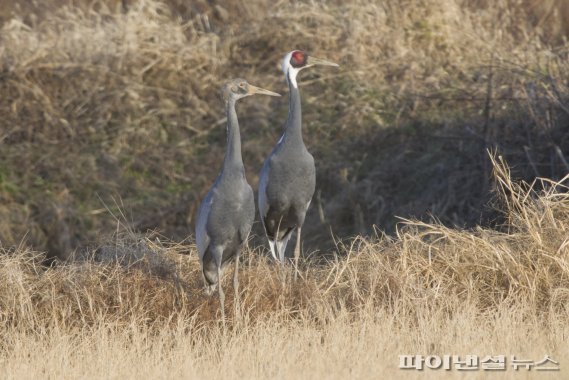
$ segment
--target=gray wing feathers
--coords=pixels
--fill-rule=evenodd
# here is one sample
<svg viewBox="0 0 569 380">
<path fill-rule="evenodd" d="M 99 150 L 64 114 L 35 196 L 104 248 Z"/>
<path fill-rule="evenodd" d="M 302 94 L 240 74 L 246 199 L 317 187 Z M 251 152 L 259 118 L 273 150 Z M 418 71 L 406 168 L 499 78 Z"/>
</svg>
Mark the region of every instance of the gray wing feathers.
<svg viewBox="0 0 569 380">
<path fill-rule="evenodd" d="M 285 254 L 287 245 L 292 235 L 292 232 L 288 233 L 290 234 L 285 235 L 285 236 L 282 240 L 278 241 L 278 240 L 275 242 L 280 262 L 284 263 L 285 261 Z"/>
<path fill-rule="evenodd" d="M 269 162 L 271 155 L 265 162 L 262 168 L 259 181 L 258 194 L 258 205 L 261 221 L 264 226 L 264 218 L 266 217 L 269 207 L 267 196 L 267 191 L 266 193 L 268 183 L 269 173 Z"/>
<path fill-rule="evenodd" d="M 269 174 L 269 164 L 272 153 L 266 160 L 262 168 L 259 181 L 258 194 L 258 207 L 261 221 L 263 228 L 266 234 L 265 223 L 265 218 L 269 209 L 269 206 L 267 196 L 267 189 Z M 275 242 L 269 239 L 269 244 L 271 253 L 274 259 L 277 260 L 277 254 L 275 250 Z"/>
<path fill-rule="evenodd" d="M 196 241 L 199 257 L 201 261 L 210 242 L 210 238 L 207 232 L 207 226 L 209 215 L 211 208 L 213 196 L 213 191 L 210 190 L 200 206 L 196 226 Z"/>
<path fill-rule="evenodd" d="M 253 224 L 255 216 L 255 211 L 254 194 L 252 188 L 247 183 L 247 193 L 248 191 L 247 199 L 245 202 L 245 212 L 243 221 L 239 229 L 240 239 L 243 243 L 247 240 Z"/>
</svg>

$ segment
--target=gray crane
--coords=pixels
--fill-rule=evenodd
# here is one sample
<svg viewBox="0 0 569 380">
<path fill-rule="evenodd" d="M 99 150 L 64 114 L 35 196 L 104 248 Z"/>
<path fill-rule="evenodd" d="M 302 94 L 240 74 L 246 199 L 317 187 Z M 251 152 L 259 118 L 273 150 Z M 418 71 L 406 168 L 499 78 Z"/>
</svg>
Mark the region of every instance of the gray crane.
<svg viewBox="0 0 569 380">
<path fill-rule="evenodd" d="M 235 266 L 233 282 L 236 304 L 236 309 L 239 309 L 238 286 L 238 268 L 240 251 L 250 232 L 255 213 L 254 196 L 251 186 L 247 183 L 241 152 L 241 138 L 235 106 L 237 100 L 254 94 L 261 94 L 273 96 L 281 96 L 276 93 L 250 85 L 243 79 L 235 79 L 226 83 L 223 87 L 222 92 L 225 103 L 227 118 L 227 147 L 222 168 L 213 185 L 201 203 L 198 213 L 196 225 L 196 239 L 199 256 L 202 266 L 207 295 L 211 295 L 218 285 L 220 303 L 223 321 L 225 320 L 224 302 L 225 298 L 221 283 L 222 274 L 225 266 L 231 258 L 235 257 Z"/>
<path fill-rule="evenodd" d="M 295 50 L 286 55 L 282 64 L 282 69 L 289 87 L 290 96 L 288 117 L 284 127 L 284 133 L 271 153 L 265 161 L 260 174 L 258 197 L 258 203 L 260 216 L 270 247 L 273 258 L 284 264 L 286 247 L 293 231 L 297 228 L 297 237 L 294 255 L 295 267 L 300 253 L 300 236 L 306 213 L 315 190 L 315 166 L 313 157 L 308 151 L 303 141 L 302 134 L 301 100 L 296 78 L 299 71 L 315 65 L 338 66 L 337 64 L 310 56 L 303 51 Z"/>
</svg>

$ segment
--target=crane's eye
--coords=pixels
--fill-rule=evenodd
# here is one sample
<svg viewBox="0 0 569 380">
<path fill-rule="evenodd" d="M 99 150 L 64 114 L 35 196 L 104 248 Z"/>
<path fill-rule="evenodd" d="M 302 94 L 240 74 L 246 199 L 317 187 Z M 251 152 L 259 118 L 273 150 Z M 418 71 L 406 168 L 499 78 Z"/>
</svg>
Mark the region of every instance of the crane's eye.
<svg viewBox="0 0 569 380">
<path fill-rule="evenodd" d="M 241 88 L 245 88 L 246 86 L 247 85 L 243 82 L 239 84 L 240 89 Z"/>
</svg>

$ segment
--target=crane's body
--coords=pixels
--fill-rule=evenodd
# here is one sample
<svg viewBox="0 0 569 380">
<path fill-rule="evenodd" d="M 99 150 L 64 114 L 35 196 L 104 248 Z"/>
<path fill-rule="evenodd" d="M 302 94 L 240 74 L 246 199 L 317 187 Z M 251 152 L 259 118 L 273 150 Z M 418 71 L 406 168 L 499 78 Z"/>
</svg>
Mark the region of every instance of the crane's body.
<svg viewBox="0 0 569 380">
<path fill-rule="evenodd" d="M 301 100 L 298 88 L 293 86 L 289 79 L 290 100 L 289 115 L 282 136 L 270 155 L 266 160 L 261 171 L 258 200 L 260 216 L 270 245 L 272 256 L 284 263 L 286 246 L 294 230 L 303 225 L 307 209 L 314 193 L 316 181 L 314 159 L 305 146 L 302 136 L 301 111 Z"/>
<path fill-rule="evenodd" d="M 198 250 L 202 264 L 204 277 L 207 284 L 209 293 L 213 292 L 219 280 L 218 267 L 223 270 L 229 259 L 238 256 L 243 244 L 247 239 L 253 223 L 255 210 L 253 190 L 246 180 L 243 165 L 227 166 L 226 164 L 200 206 L 196 231 Z"/>
<path fill-rule="evenodd" d="M 284 263 L 287 244 L 293 232 L 297 229 L 297 242 L 294 255 L 296 261 L 300 253 L 300 235 L 302 226 L 315 189 L 316 181 L 316 175 L 314 159 L 305 146 L 302 135 L 302 120 L 301 99 L 296 79 L 298 72 L 302 69 L 317 64 L 334 66 L 338 65 L 317 58 L 311 57 L 300 51 L 294 51 L 286 55 L 283 61 L 283 69 L 289 88 L 289 111 L 283 134 L 279 141 L 264 163 L 260 176 L 258 196 L 259 211 L 262 223 L 269 242 L 272 256 L 277 260 Z"/>
<path fill-rule="evenodd" d="M 275 93 L 250 85 L 242 79 L 235 79 L 224 86 L 223 93 L 226 107 L 227 121 L 227 148 L 221 172 L 199 207 L 196 225 L 196 241 L 207 293 L 211 294 L 218 287 L 223 319 L 224 319 L 224 295 L 221 284 L 221 279 L 224 267 L 235 256 L 234 284 L 236 303 L 238 309 L 238 268 L 240 252 L 249 235 L 254 219 L 255 210 L 253 190 L 246 180 L 244 167 L 241 152 L 241 139 L 235 104 L 238 99 L 257 93 L 275 96 L 281 96 Z"/>
</svg>

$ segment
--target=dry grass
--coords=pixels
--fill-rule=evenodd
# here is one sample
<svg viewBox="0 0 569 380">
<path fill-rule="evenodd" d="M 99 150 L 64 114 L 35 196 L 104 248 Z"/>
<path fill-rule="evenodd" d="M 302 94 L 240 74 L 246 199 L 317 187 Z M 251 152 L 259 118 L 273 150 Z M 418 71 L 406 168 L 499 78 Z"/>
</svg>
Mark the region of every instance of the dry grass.
<svg viewBox="0 0 569 380">
<path fill-rule="evenodd" d="M 463 308 L 451 317 L 425 309 L 419 328 L 408 329 L 409 319 L 380 311 L 372 314 L 362 311 L 356 318 L 339 315 L 327 324 L 318 326 L 308 321 L 284 322 L 276 316 L 254 326 L 246 326 L 223 337 L 219 330 L 205 331 L 182 323 L 157 334 L 137 327 L 115 328 L 106 326 L 77 332 L 72 334 L 55 331 L 47 335 L 14 334 L 4 341 L 13 348 L 1 358 L 3 378 L 29 378 L 48 375 L 59 378 L 185 378 L 264 379 L 268 377 L 304 379 L 318 378 L 341 379 L 348 377 L 357 379 L 374 378 L 381 374 L 382 378 L 406 378 L 459 377 L 457 371 L 448 372 L 427 370 L 423 372 L 398 370 L 398 354 L 419 352 L 440 353 L 514 354 L 518 357 L 541 360 L 547 351 L 552 358 L 561 361 L 562 373 L 532 373 L 529 378 L 566 378 L 566 363 L 569 356 L 566 337 L 568 333 L 566 324 L 555 322 L 551 325 L 544 327 L 549 321 L 520 319 L 518 309 L 505 308 L 495 316 L 481 317 L 471 310 Z M 460 378 L 480 378 L 497 377 L 495 373 L 476 371 Z M 510 368 L 498 378 L 528 378 L 526 373 L 515 372 Z"/>
<path fill-rule="evenodd" d="M 507 167 L 499 160 L 493 164 L 508 222 L 503 232 L 479 228 L 475 230 L 455 230 L 436 224 L 407 221 L 394 237 L 356 238 L 338 246 L 334 260 L 322 262 L 315 259 L 304 261 L 298 282 L 290 281 L 291 268 L 285 269 L 290 278 L 282 289 L 279 270 L 256 251 L 246 252 L 242 275 L 242 310 L 231 314 L 226 334 L 220 325 L 217 297 L 204 297 L 197 258 L 178 254 L 189 247 L 165 244 L 133 236 L 117 238 L 114 248 L 99 249 L 94 258 L 50 268 L 42 267 L 34 253 L 22 249 L 0 255 L 0 335 L 3 346 L 0 350 L 3 377 L 35 376 L 47 373 L 56 377 L 151 377 L 304 378 L 324 377 L 331 378 L 367 378 L 381 372 L 392 378 L 398 375 L 399 354 L 514 355 L 540 360 L 547 354 L 560 362 L 563 371 L 569 356 L 567 341 L 569 316 L 569 195 L 562 184 L 545 181 L 546 190 L 537 193 L 526 185 L 511 183 Z M 518 376 L 510 367 L 505 377 Z"/>
</svg>

